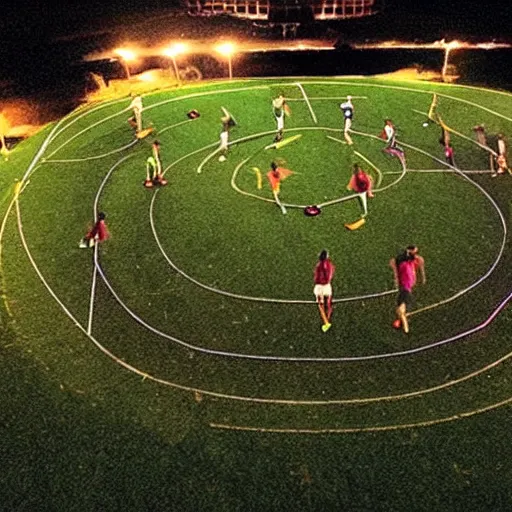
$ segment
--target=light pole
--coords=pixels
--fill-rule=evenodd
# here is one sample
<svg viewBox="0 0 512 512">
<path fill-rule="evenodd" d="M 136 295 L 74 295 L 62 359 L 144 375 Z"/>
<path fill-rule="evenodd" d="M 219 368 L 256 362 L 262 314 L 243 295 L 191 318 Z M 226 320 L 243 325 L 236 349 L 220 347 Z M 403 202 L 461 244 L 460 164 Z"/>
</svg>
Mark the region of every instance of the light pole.
<svg viewBox="0 0 512 512">
<path fill-rule="evenodd" d="M 229 78 L 230 80 L 233 78 L 232 65 L 232 56 L 235 51 L 235 46 L 232 42 L 227 42 L 219 45 L 215 48 L 217 52 L 226 57 L 227 57 L 228 61 Z"/>
<path fill-rule="evenodd" d="M 188 47 L 183 43 L 175 43 L 163 51 L 164 55 L 170 58 L 172 61 L 176 78 L 176 79 L 180 85 L 181 81 L 177 64 L 176 57 L 181 54 L 185 53 Z"/>
<path fill-rule="evenodd" d="M 114 51 L 115 54 L 119 56 L 125 70 L 127 79 L 130 81 L 131 75 L 128 63 L 129 61 L 133 61 L 136 59 L 136 55 L 134 51 L 128 49 L 120 48 Z"/>
<path fill-rule="evenodd" d="M 448 43 L 445 43 L 443 39 L 442 44 L 443 42 L 444 54 L 444 60 L 441 75 L 443 82 L 445 82 L 448 69 L 449 57 L 450 51 L 457 48 L 461 46 L 459 42 L 454 40 Z"/>
</svg>

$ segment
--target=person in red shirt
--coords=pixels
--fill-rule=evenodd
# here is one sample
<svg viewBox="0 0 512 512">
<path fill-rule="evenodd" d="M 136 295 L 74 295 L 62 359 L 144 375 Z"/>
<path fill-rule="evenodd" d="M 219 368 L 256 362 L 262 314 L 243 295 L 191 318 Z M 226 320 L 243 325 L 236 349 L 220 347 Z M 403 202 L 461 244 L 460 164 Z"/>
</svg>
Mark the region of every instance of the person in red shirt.
<svg viewBox="0 0 512 512">
<path fill-rule="evenodd" d="M 87 233 L 81 241 L 78 247 L 82 248 L 93 247 L 95 244 L 103 242 L 109 238 L 110 234 L 106 225 L 105 220 L 105 213 L 101 212 L 98 215 L 98 219 L 92 228 Z"/>
<path fill-rule="evenodd" d="M 323 322 L 322 329 L 325 333 L 331 326 L 330 320 L 332 313 L 332 287 L 331 282 L 335 271 L 335 267 L 328 255 L 327 250 L 322 250 L 314 270 L 314 292 Z"/>
<path fill-rule="evenodd" d="M 454 159 L 454 151 L 452 146 L 451 146 L 449 142 L 445 147 L 444 149 L 446 162 L 451 166 L 455 166 Z"/>
<path fill-rule="evenodd" d="M 422 279 L 422 283 L 426 284 L 426 278 L 424 258 L 418 254 L 418 247 L 414 245 L 410 245 L 389 262 L 393 271 L 395 283 L 398 288 L 398 294 L 396 306 L 396 319 L 393 323 L 393 327 L 398 329 L 402 327 L 405 333 L 409 333 L 409 327 L 407 317 L 407 308 L 412 301 L 412 290 L 416 283 L 416 274 L 419 270 Z"/>
<path fill-rule="evenodd" d="M 367 197 L 373 197 L 372 188 L 373 182 L 372 178 L 368 174 L 364 172 L 362 168 L 356 163 L 353 168 L 353 173 L 349 182 L 346 189 L 354 191 L 358 195 L 363 208 L 363 212 L 362 217 L 366 217 L 368 212 L 367 207 Z"/>
<path fill-rule="evenodd" d="M 271 164 L 271 170 L 267 174 L 267 178 L 271 187 L 273 195 L 277 205 L 280 207 L 283 214 L 287 213 L 285 206 L 281 203 L 279 198 L 280 188 L 280 183 L 294 172 L 290 170 L 279 166 L 274 160 Z"/>
</svg>

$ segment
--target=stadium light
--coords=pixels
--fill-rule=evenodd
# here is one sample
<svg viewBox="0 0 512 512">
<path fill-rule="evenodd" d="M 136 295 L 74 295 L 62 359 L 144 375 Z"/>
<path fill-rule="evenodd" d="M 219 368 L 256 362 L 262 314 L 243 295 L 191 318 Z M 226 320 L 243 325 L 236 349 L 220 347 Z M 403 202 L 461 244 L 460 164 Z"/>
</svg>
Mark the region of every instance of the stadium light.
<svg viewBox="0 0 512 512">
<path fill-rule="evenodd" d="M 173 64 L 175 75 L 178 83 L 181 83 L 179 72 L 177 64 L 176 57 L 186 52 L 188 48 L 186 44 L 182 43 L 175 43 L 168 47 L 163 50 L 163 54 L 171 59 Z"/>
<path fill-rule="evenodd" d="M 114 49 L 114 53 L 119 56 L 125 70 L 127 79 L 131 79 L 131 75 L 128 62 L 135 60 L 137 55 L 133 50 L 123 48 L 119 48 L 115 50 Z"/>
<path fill-rule="evenodd" d="M 233 77 L 232 68 L 232 56 L 235 52 L 236 49 L 234 44 L 230 42 L 226 42 L 216 46 L 215 50 L 220 54 L 227 57 L 228 61 L 229 77 L 230 81 Z"/>
<path fill-rule="evenodd" d="M 443 82 L 446 81 L 446 77 L 448 69 L 449 57 L 450 51 L 453 49 L 459 48 L 464 45 L 459 42 L 455 40 L 448 43 L 446 43 L 443 38 L 441 42 L 444 49 L 444 60 L 441 75 Z"/>
</svg>

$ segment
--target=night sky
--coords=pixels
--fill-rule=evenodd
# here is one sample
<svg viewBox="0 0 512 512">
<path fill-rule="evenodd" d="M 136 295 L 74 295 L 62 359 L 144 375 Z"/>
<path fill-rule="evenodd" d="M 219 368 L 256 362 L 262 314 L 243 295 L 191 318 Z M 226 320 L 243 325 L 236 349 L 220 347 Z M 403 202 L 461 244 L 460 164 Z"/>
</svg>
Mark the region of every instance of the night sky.
<svg viewBox="0 0 512 512">
<path fill-rule="evenodd" d="M 214 19 L 194 19 L 185 15 L 185 10 L 177 0 L 68 0 L 57 5 L 31 0 L 11 0 L 3 3 L 0 21 L 0 98 L 18 93 L 24 95 L 47 89 L 59 92 L 69 88 L 75 73 L 74 64 L 81 61 L 84 55 L 112 47 L 129 39 L 172 37 L 204 38 L 216 28 L 219 34 L 237 24 L 240 34 L 248 34 L 247 23 Z M 349 21 L 319 25 L 313 34 L 336 39 L 337 33 L 343 41 L 391 39 L 433 41 L 442 38 L 484 40 L 495 38 L 508 41 L 512 39 L 512 11 L 509 0 L 446 0 L 385 0 L 385 9 L 381 14 L 357 21 Z"/>
<path fill-rule="evenodd" d="M 98 26 L 102 18 L 115 22 L 121 15 L 138 14 L 148 14 L 159 11 L 180 9 L 180 0 L 68 0 L 52 6 L 49 2 L 34 2 L 34 0 L 12 0 L 3 3 L 0 25 L 3 35 L 13 38 L 20 37 L 32 31 L 32 35 L 51 37 L 56 34 L 69 34 Z M 510 37 L 512 30 L 510 24 L 512 20 L 510 2 L 505 0 L 384 0 L 385 10 L 393 13 L 395 21 L 399 23 L 410 18 L 416 19 L 421 17 L 428 26 L 430 19 L 439 18 L 458 26 L 467 26 L 470 31 L 480 24 L 482 31 L 489 33 L 495 32 L 496 36 Z M 34 35 L 34 28 L 38 33 Z"/>
</svg>

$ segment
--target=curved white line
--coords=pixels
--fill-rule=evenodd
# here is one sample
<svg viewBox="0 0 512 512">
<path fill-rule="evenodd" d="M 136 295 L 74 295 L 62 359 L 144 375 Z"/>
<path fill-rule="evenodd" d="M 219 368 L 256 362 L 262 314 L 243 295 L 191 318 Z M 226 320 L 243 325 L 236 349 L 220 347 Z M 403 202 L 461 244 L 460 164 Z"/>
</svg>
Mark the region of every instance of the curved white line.
<svg viewBox="0 0 512 512">
<path fill-rule="evenodd" d="M 312 118 L 315 124 L 319 123 L 318 122 L 317 118 L 310 102 L 306 94 L 304 87 L 298 81 L 296 84 L 299 88 L 302 94 L 310 112 Z"/>
</svg>

